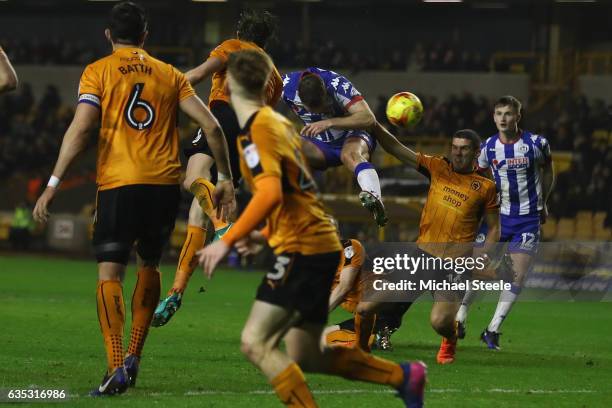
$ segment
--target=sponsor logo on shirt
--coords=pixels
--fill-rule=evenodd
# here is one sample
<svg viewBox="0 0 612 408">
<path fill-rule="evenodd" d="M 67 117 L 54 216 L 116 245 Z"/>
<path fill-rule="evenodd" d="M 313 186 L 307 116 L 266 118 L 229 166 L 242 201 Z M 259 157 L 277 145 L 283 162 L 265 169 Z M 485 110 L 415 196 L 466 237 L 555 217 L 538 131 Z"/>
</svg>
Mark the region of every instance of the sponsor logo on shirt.
<svg viewBox="0 0 612 408">
<path fill-rule="evenodd" d="M 510 158 L 506 159 L 506 163 L 507 167 L 510 170 L 515 169 L 520 169 L 529 167 L 529 158 L 525 157 L 521 157 L 519 158 Z"/>
</svg>

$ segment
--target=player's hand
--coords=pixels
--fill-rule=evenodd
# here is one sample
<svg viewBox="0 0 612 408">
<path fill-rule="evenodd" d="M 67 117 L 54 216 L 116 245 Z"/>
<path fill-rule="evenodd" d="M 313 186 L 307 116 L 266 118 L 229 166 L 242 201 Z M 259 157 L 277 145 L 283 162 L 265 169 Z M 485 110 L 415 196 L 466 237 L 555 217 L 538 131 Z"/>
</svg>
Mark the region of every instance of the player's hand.
<svg viewBox="0 0 612 408">
<path fill-rule="evenodd" d="M 316 122 L 307 125 L 302 129 L 301 134 L 305 136 L 315 136 L 327 130 L 332 127 L 332 122 L 328 119 Z"/>
<path fill-rule="evenodd" d="M 545 224 L 548 216 L 548 213 L 547 204 L 544 204 L 543 208 L 540 213 L 540 224 Z"/>
<path fill-rule="evenodd" d="M 213 199 L 217 212 L 216 217 L 222 220 L 225 221 L 234 213 L 236 207 L 234 187 L 231 180 L 217 181 L 213 195 Z"/>
<path fill-rule="evenodd" d="M 255 230 L 251 232 L 248 236 L 241 239 L 236 242 L 235 245 L 236 248 L 241 255 L 253 255 L 259 253 L 263 248 L 263 243 L 265 242 L 265 238 L 260 231 Z"/>
<path fill-rule="evenodd" d="M 214 271 L 219 262 L 228 254 L 230 247 L 226 243 L 221 240 L 215 242 L 196 252 L 196 254 L 198 257 L 198 263 L 203 266 L 203 270 L 205 275 L 210 279 L 211 279 Z"/>
<path fill-rule="evenodd" d="M 48 186 L 43 192 L 37 201 L 35 207 L 33 211 L 33 216 L 34 220 L 40 223 L 46 223 L 49 217 L 49 212 L 48 208 L 52 201 L 57 190 L 55 187 Z"/>
</svg>

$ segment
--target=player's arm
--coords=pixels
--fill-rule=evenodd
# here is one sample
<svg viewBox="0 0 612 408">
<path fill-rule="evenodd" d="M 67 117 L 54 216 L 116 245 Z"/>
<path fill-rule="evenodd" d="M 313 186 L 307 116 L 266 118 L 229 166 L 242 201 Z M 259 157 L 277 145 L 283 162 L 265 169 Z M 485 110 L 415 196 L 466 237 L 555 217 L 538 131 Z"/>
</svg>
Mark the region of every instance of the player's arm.
<svg viewBox="0 0 612 408">
<path fill-rule="evenodd" d="M 544 224 L 548 215 L 547 203 L 555 183 L 555 173 L 554 164 L 552 158 L 543 164 L 542 169 L 542 191 L 544 207 L 541 213 L 541 223 Z"/>
<path fill-rule="evenodd" d="M 17 88 L 18 82 L 18 78 L 16 73 L 2 47 L 0 47 L 0 93 L 8 92 L 13 90 Z"/>
<path fill-rule="evenodd" d="M 40 197 L 37 202 L 33 212 L 34 219 L 39 222 L 46 222 L 49 216 L 48 207 L 54 196 L 60 181 L 68 168 L 80 152 L 84 150 L 87 144 L 88 135 L 90 130 L 99 123 L 100 111 L 98 107 L 85 103 L 81 103 L 77 105 L 74 117 L 64 136 L 57 161 L 52 174 L 49 184 Z"/>
<path fill-rule="evenodd" d="M 192 69 L 185 73 L 187 80 L 194 86 L 201 82 L 216 72 L 220 71 L 225 67 L 225 63 L 221 59 L 217 57 L 209 57 L 205 62 L 198 66 Z"/>
<path fill-rule="evenodd" d="M 340 279 L 338 284 L 331 293 L 329 301 L 329 312 L 333 311 L 343 300 L 352 287 L 354 283 L 355 279 L 357 279 L 359 275 L 359 269 L 351 265 L 348 265 L 341 270 L 340 275 Z"/>
<path fill-rule="evenodd" d="M 282 190 L 281 177 L 274 175 L 259 176 L 255 181 L 255 193 L 246 208 L 230 230 L 224 235 L 222 239 L 208 246 L 202 250 L 198 251 L 199 260 L 199 264 L 204 266 L 204 272 L 210 278 L 217 264 L 227 253 L 232 246 L 239 240 L 249 235 L 261 223 L 268 217 L 275 207 L 281 204 L 282 200 Z"/>
<path fill-rule="evenodd" d="M 387 152 L 402 162 L 416 168 L 418 167 L 417 158 L 417 153 L 400 143 L 398 139 L 387 130 L 380 123 L 376 122 L 371 132 L 386 152 Z"/>
<path fill-rule="evenodd" d="M 229 161 L 229 156 L 227 142 L 222 130 L 217 120 L 207 107 L 196 94 L 181 101 L 179 105 L 181 110 L 199 125 L 203 131 L 213 155 L 218 171 L 218 182 L 214 194 L 214 199 L 218 207 L 218 216 L 222 218 L 229 216 L 234 206 L 235 199 L 233 185 L 231 181 L 232 177 Z"/>
<path fill-rule="evenodd" d="M 342 129 L 349 129 L 366 130 L 371 128 L 376 123 L 376 119 L 374 114 L 365 100 L 359 100 L 348 107 L 348 116 L 330 118 L 331 127 Z"/>
<path fill-rule="evenodd" d="M 302 130 L 302 134 L 308 136 L 315 136 L 330 128 L 344 129 L 367 130 L 371 128 L 376 122 L 375 116 L 364 99 L 351 104 L 348 108 L 348 115 L 340 117 L 335 117 L 306 125 Z"/>
</svg>

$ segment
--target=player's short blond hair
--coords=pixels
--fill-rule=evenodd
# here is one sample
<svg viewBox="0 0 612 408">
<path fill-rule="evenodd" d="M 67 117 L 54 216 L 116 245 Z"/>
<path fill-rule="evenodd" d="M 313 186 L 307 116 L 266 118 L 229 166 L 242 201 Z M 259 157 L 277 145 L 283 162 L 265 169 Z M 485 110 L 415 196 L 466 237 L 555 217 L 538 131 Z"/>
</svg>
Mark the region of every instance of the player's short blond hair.
<svg viewBox="0 0 612 408">
<path fill-rule="evenodd" d="M 254 99 L 258 99 L 262 98 L 267 84 L 273 69 L 273 63 L 269 56 L 257 50 L 245 50 L 235 52 L 230 54 L 228 59 L 227 68 L 228 72 L 232 77 L 244 91 L 247 97 Z"/>
</svg>

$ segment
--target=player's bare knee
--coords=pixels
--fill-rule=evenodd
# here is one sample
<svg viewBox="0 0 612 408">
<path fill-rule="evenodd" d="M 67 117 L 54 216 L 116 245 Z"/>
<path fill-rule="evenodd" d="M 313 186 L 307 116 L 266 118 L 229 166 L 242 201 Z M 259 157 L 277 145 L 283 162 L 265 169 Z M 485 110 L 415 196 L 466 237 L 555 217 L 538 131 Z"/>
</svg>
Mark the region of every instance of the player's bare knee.
<svg viewBox="0 0 612 408">
<path fill-rule="evenodd" d="M 341 160 L 349 169 L 353 170 L 360 163 L 368 161 L 359 151 L 351 150 L 346 151 L 342 151 L 341 156 Z"/>
<path fill-rule="evenodd" d="M 240 347 L 242 354 L 246 357 L 252 362 L 257 365 L 265 358 L 266 352 L 266 348 L 265 343 L 251 339 L 243 337 L 241 340 L 241 347 Z"/>
</svg>

